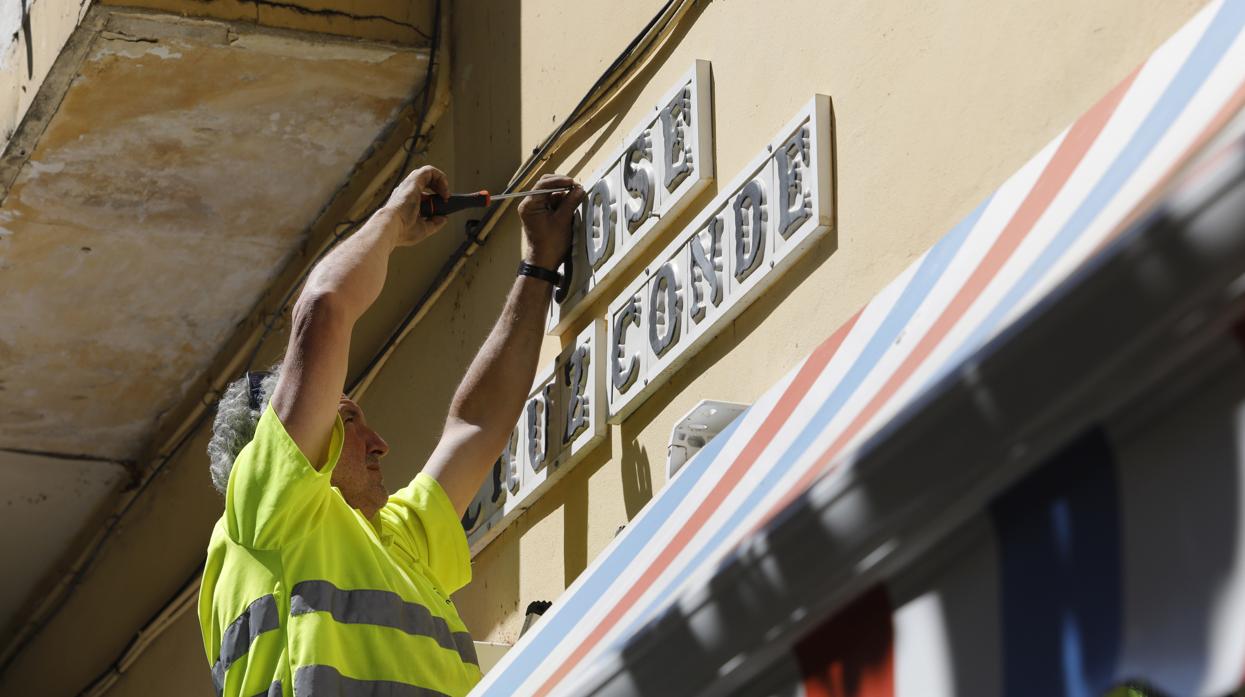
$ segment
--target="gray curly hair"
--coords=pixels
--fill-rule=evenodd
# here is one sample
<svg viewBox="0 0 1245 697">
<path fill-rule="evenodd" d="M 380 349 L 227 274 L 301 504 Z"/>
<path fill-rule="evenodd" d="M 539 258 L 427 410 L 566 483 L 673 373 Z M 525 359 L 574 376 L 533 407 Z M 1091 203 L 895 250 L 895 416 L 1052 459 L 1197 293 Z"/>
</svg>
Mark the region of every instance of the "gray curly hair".
<svg viewBox="0 0 1245 697">
<path fill-rule="evenodd" d="M 210 440 L 207 449 L 210 462 L 209 469 L 213 485 L 221 494 L 225 494 L 234 461 L 245 445 L 253 439 L 258 420 L 269 403 L 280 375 L 281 362 L 269 368 L 268 375 L 261 381 L 259 410 L 250 409 L 249 379 L 245 375 L 228 386 L 218 403 Z"/>
</svg>

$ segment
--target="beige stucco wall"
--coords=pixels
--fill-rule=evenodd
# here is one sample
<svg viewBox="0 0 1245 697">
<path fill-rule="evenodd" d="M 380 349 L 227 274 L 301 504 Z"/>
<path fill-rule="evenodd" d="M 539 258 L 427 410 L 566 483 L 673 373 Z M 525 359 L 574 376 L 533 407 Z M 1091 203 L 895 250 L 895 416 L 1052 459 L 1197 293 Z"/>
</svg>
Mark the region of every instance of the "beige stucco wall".
<svg viewBox="0 0 1245 697">
<path fill-rule="evenodd" d="M 476 557 L 474 583 L 458 595 L 459 608 L 478 639 L 514 641 L 528 601 L 555 598 L 665 483 L 665 450 L 671 427 L 702 398 L 752 402 L 1032 155 L 1123 77 L 1202 6 L 1201 0 L 1138 0 L 929 3 L 807 0 L 773 3 L 720 0 L 697 5 L 655 63 L 569 150 L 554 154 L 553 167 L 585 178 L 617 151 L 630 131 L 650 115 L 659 98 L 698 58 L 713 61 L 716 171 L 719 182 L 729 181 L 816 92 L 832 96 L 836 123 L 838 231 L 815 249 L 628 419 L 589 457 Z M 461 189 L 498 184 L 463 173 L 481 159 L 524 157 L 548 133 L 661 3 L 592 1 L 575 3 L 527 2 L 517 11 L 519 84 L 504 121 L 455 95 L 456 182 Z M 371 418 L 393 434 L 394 453 L 422 454 L 432 445 L 456 377 L 498 309 L 517 254 L 517 222 L 511 213 L 486 247 L 393 358 L 363 400 Z M 469 80 L 489 80 L 488 27 L 456 18 L 457 70 Z M 493 138 L 500 127 L 512 132 L 509 153 L 488 149 L 465 137 Z M 663 236 L 668 240 L 718 192 L 715 184 Z M 476 3 L 458 3 L 460 16 L 480 12 Z M 547 340 L 545 361 L 556 355 L 559 339 Z M 437 357 L 435 375 L 426 367 Z"/>
</svg>

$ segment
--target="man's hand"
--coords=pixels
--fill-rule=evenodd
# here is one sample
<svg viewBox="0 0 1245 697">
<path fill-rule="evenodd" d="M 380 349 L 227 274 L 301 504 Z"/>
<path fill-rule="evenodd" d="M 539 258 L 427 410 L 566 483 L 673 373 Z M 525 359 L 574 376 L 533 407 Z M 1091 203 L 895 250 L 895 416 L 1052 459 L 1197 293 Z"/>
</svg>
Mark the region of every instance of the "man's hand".
<svg viewBox="0 0 1245 697">
<path fill-rule="evenodd" d="M 546 174 L 533 187 L 539 189 L 547 188 L 573 187 L 570 191 L 528 196 L 517 207 L 522 222 L 525 241 L 524 262 L 551 270 L 557 269 L 571 243 L 573 215 L 585 195 L 584 190 L 570 177 Z"/>
<path fill-rule="evenodd" d="M 449 185 L 445 174 L 440 170 L 431 166 L 425 166 L 414 170 L 394 189 L 387 202 L 377 214 L 389 217 L 399 228 L 395 243 L 400 246 L 414 245 L 438 231 L 446 223 L 446 218 L 441 215 L 427 220 L 420 215 L 420 205 L 424 196 L 435 195 L 444 199 L 449 197 Z"/>
</svg>

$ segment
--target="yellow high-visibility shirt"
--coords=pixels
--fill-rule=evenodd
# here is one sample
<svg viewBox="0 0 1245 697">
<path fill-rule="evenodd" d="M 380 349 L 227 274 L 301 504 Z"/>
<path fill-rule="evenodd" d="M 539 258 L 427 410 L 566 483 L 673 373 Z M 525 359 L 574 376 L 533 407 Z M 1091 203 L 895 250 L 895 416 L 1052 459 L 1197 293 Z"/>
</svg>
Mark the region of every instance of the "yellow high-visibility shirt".
<svg viewBox="0 0 1245 697">
<path fill-rule="evenodd" d="M 335 422 L 327 464 L 317 473 L 289 435 L 270 406 L 260 418 L 254 438 L 236 458 L 227 489 L 225 511 L 211 535 L 199 599 L 199 620 L 216 693 L 233 697 L 341 695 L 464 695 L 482 678 L 472 641 L 449 596 L 470 581 L 470 559 L 465 533 L 448 497 L 434 479 L 421 473 L 406 487 L 392 496 L 373 522 L 351 507 L 329 480 L 342 448 L 344 428 L 340 419 Z"/>
</svg>

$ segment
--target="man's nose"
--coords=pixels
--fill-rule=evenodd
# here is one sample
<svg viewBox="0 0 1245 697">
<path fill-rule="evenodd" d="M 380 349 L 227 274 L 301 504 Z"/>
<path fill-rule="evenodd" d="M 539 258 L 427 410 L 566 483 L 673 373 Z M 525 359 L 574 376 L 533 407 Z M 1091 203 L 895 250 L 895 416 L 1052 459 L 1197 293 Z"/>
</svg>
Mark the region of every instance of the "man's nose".
<svg viewBox="0 0 1245 697">
<path fill-rule="evenodd" d="M 368 451 L 375 454 L 379 457 L 385 456 L 390 449 L 387 443 L 377 432 L 373 431 L 370 434 Z"/>
</svg>

